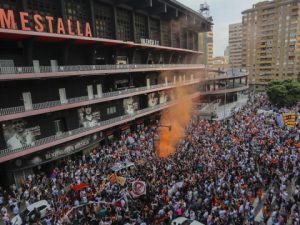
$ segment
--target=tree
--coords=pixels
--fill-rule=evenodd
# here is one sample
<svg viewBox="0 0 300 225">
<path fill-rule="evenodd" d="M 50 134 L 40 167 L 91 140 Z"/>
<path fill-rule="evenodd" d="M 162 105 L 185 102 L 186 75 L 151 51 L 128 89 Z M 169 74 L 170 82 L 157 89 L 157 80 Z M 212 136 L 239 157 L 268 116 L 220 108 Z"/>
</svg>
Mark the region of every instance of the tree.
<svg viewBox="0 0 300 225">
<path fill-rule="evenodd" d="M 296 104 L 296 103 L 300 101 L 300 83 L 296 81 L 290 80 L 286 80 L 282 81 L 273 81 L 268 84 L 267 88 L 267 92 L 270 102 L 275 105 L 281 107 L 288 106 L 292 106 Z"/>
</svg>

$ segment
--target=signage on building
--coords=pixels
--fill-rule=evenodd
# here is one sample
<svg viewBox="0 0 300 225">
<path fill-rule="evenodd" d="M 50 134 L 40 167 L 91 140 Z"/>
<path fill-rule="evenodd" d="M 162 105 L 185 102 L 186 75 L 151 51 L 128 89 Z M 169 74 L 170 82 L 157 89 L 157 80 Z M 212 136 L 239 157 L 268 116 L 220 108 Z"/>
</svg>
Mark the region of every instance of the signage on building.
<svg viewBox="0 0 300 225">
<path fill-rule="evenodd" d="M 73 21 L 67 18 L 67 21 L 63 21 L 61 17 L 55 18 L 51 16 L 44 16 L 37 14 L 32 15 L 27 12 L 22 12 L 16 13 L 12 10 L 6 10 L 0 7 L 0 28 L 5 29 L 13 29 L 15 30 L 20 29 L 24 31 L 48 32 L 50 33 L 63 34 L 91 37 L 93 36 L 92 34 L 91 27 L 89 21 L 82 25 L 79 20 Z M 21 21 L 19 25 L 17 25 L 17 21 Z"/>
<path fill-rule="evenodd" d="M 14 162 L 14 164 L 19 168 L 17 169 L 34 167 L 44 163 L 59 159 L 83 150 L 99 142 L 103 137 L 102 132 L 99 132 L 101 133 L 91 135 L 81 139 L 62 145 L 59 147 L 51 149 L 47 151 L 43 151 L 36 154 L 31 155 L 25 158 L 19 159 Z"/>
<path fill-rule="evenodd" d="M 58 148 L 50 151 L 45 154 L 45 159 L 47 160 L 51 160 L 59 158 L 66 155 L 72 154 L 72 153 L 89 145 L 91 141 L 90 138 L 85 138 L 76 142 L 66 146 L 62 148 Z"/>
<path fill-rule="evenodd" d="M 154 40 L 150 39 L 141 38 L 141 44 L 155 45 L 159 45 L 159 41 L 158 40 Z"/>
</svg>

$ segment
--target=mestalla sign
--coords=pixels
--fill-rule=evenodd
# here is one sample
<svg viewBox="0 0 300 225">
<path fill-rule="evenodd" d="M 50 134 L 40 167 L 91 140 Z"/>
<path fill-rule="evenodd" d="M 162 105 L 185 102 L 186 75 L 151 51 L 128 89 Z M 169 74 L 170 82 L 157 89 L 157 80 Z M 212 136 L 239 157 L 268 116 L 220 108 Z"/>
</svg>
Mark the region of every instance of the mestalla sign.
<svg viewBox="0 0 300 225">
<path fill-rule="evenodd" d="M 89 21 L 83 24 L 79 21 L 73 21 L 67 18 L 67 21 L 63 21 L 61 17 L 55 18 L 51 16 L 42 16 L 38 14 L 33 14 L 32 16 L 27 12 L 21 12 L 17 13 L 12 10 L 6 10 L 0 7 L 0 28 L 5 29 L 12 29 L 16 30 L 20 28 L 25 31 L 47 32 L 51 33 L 72 35 L 89 37 L 93 37 Z M 18 18 L 20 22 L 20 26 L 17 25 Z M 33 24 L 33 26 L 30 25 Z"/>
</svg>

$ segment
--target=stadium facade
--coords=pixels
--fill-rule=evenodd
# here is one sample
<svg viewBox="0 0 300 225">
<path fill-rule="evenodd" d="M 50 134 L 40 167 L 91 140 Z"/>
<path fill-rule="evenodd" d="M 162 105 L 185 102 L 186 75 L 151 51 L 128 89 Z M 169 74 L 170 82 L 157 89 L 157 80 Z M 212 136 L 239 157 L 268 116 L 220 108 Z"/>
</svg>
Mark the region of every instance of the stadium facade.
<svg viewBox="0 0 300 225">
<path fill-rule="evenodd" d="M 0 173 L 4 178 L 1 183 L 14 183 L 19 184 L 22 179 L 37 169 L 48 170 L 72 155 L 87 152 L 120 136 L 122 133 L 132 131 L 158 120 L 161 111 L 176 104 L 176 95 L 174 89 L 181 86 L 188 87 L 190 97 L 196 101 L 201 97 L 228 94 L 248 89 L 247 73 L 233 77 L 207 76 L 215 71 L 208 72 L 203 64 L 203 57 L 198 45 L 198 33 L 210 31 L 212 23 L 198 13 L 174 0 L 6 0 L 0 0 Z"/>
</svg>

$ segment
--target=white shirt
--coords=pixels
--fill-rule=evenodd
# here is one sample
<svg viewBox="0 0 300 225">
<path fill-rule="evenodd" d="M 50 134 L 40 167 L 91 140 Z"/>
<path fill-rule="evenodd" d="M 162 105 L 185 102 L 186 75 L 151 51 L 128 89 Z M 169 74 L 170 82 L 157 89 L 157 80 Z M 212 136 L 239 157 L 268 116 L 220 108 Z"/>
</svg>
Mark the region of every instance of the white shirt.
<svg viewBox="0 0 300 225">
<path fill-rule="evenodd" d="M 15 205 L 15 207 L 13 209 L 13 214 L 16 215 L 19 213 L 19 209 L 17 205 Z"/>
</svg>

